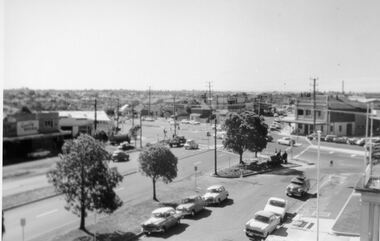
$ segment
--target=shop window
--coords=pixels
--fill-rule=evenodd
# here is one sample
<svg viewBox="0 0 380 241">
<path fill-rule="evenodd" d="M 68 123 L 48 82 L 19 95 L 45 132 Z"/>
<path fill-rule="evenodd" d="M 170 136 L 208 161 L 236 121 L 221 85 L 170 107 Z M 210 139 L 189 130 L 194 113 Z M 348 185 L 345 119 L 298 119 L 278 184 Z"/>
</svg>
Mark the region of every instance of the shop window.
<svg viewBox="0 0 380 241">
<path fill-rule="evenodd" d="M 343 126 L 339 125 L 339 132 L 342 132 L 342 127 Z"/>
<path fill-rule="evenodd" d="M 297 112 L 298 115 L 304 115 L 304 110 L 300 109 L 298 109 Z"/>
<path fill-rule="evenodd" d="M 53 128 L 53 121 L 52 120 L 48 120 L 44 122 L 45 126 L 45 127 L 49 127 Z"/>
</svg>

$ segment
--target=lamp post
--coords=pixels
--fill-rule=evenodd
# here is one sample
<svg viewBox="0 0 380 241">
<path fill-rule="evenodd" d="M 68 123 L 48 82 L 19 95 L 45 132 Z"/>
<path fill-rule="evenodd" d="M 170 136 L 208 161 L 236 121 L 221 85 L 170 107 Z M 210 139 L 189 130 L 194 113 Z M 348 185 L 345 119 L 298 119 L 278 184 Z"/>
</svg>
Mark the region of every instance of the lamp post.
<svg viewBox="0 0 380 241">
<path fill-rule="evenodd" d="M 219 175 L 217 173 L 217 127 L 216 129 L 217 121 L 215 116 L 215 130 L 214 141 L 215 145 L 214 148 L 214 174 L 215 176 Z"/>
<path fill-rule="evenodd" d="M 319 195 L 320 197 L 319 188 L 320 170 L 320 143 L 321 131 L 319 130 L 317 131 L 318 137 L 318 144 L 317 161 L 317 241 L 319 241 Z"/>
</svg>

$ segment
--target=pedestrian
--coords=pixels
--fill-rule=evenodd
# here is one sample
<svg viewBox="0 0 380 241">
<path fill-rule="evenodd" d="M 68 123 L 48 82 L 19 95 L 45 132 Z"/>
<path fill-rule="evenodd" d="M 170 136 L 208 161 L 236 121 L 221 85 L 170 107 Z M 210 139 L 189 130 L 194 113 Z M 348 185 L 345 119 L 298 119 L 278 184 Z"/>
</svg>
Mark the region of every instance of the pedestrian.
<svg viewBox="0 0 380 241">
<path fill-rule="evenodd" d="M 330 167 L 334 166 L 333 165 L 333 160 L 330 160 Z"/>
<path fill-rule="evenodd" d="M 287 153 L 285 150 L 282 156 L 282 158 L 285 164 L 287 163 Z"/>
</svg>

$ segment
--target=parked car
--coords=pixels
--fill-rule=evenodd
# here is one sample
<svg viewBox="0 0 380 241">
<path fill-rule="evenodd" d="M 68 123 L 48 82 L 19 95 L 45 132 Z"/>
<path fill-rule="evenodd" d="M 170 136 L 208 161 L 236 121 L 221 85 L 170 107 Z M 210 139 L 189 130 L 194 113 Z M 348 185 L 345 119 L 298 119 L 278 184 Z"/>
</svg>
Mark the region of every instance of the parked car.
<svg viewBox="0 0 380 241">
<path fill-rule="evenodd" d="M 267 238 L 267 236 L 275 230 L 280 223 L 280 217 L 278 216 L 274 213 L 270 211 L 268 211 L 262 210 L 255 213 L 254 218 L 250 220 L 246 223 L 244 231 L 248 237 L 254 238 L 256 237 Z"/>
<path fill-rule="evenodd" d="M 188 215 L 195 216 L 195 214 L 203 210 L 205 206 L 205 202 L 202 198 L 201 196 L 197 195 L 195 196 L 193 196 L 183 199 L 176 209 L 178 213 L 179 211 L 183 216 Z"/>
<path fill-rule="evenodd" d="M 306 137 L 310 140 L 317 140 L 318 136 L 316 132 L 315 134 L 314 132 L 310 134 Z M 326 135 L 322 135 L 321 133 L 320 140 L 321 141 L 325 141 L 325 139 Z"/>
<path fill-rule="evenodd" d="M 361 138 L 352 137 L 354 138 L 348 138 L 347 143 L 348 144 L 352 145 L 356 145 L 357 141 Z"/>
<path fill-rule="evenodd" d="M 290 137 L 283 137 L 277 140 L 278 145 L 279 144 L 291 146 L 293 143 L 293 145 L 295 144 L 295 140 Z"/>
<path fill-rule="evenodd" d="M 190 124 L 190 121 L 186 119 L 182 119 L 181 122 L 181 124 Z"/>
<path fill-rule="evenodd" d="M 286 190 L 286 194 L 289 196 L 297 196 L 301 197 L 303 196 L 309 191 L 310 187 L 310 181 L 304 176 L 297 176 L 299 177 L 294 177 L 291 181 L 291 183 L 287 186 Z"/>
<path fill-rule="evenodd" d="M 267 142 L 272 142 L 273 141 L 273 137 L 270 135 L 268 135 L 264 138 L 266 138 Z"/>
<path fill-rule="evenodd" d="M 115 162 L 125 162 L 129 161 L 129 154 L 125 153 L 125 152 L 120 150 L 116 150 L 116 152 L 115 150 L 111 156 L 111 160 Z"/>
<path fill-rule="evenodd" d="M 131 146 L 129 142 L 122 142 L 118 147 L 119 150 L 125 151 L 129 150 L 134 149 L 134 147 L 132 144 Z"/>
<path fill-rule="evenodd" d="M 180 223 L 180 219 L 182 218 L 182 214 L 178 213 L 177 213 L 175 209 L 171 207 L 164 207 L 156 209 L 152 212 L 152 213 L 151 217 L 141 225 L 143 233 L 148 235 L 154 232 L 164 232 L 171 227 Z"/>
<path fill-rule="evenodd" d="M 361 139 L 357 140 L 355 144 L 360 146 L 364 146 L 366 141 L 366 138 L 359 138 Z"/>
<path fill-rule="evenodd" d="M 271 197 L 267 202 L 266 207 L 265 205 L 264 211 L 270 211 L 274 213 L 278 216 L 280 217 L 280 222 L 282 222 L 284 220 L 288 207 L 287 201 L 286 200 L 281 198 Z"/>
<path fill-rule="evenodd" d="M 200 125 L 200 122 L 199 121 L 191 120 L 189 123 L 193 125 Z"/>
<path fill-rule="evenodd" d="M 198 149 L 199 147 L 199 145 L 193 140 L 187 140 L 185 144 L 184 145 L 185 149 L 187 150 L 194 149 Z"/>
<path fill-rule="evenodd" d="M 339 136 L 341 137 L 337 137 L 333 138 L 333 142 L 338 143 L 342 143 L 347 144 L 348 138 L 344 136 Z"/>
<path fill-rule="evenodd" d="M 333 142 L 333 139 L 337 137 L 336 135 L 326 135 L 325 140 L 327 142 Z"/>
<path fill-rule="evenodd" d="M 202 199 L 205 201 L 206 205 L 215 204 L 219 204 L 223 201 L 227 199 L 229 195 L 228 191 L 221 185 L 214 185 L 212 186 L 208 187 L 206 192 L 202 197 Z"/>
</svg>

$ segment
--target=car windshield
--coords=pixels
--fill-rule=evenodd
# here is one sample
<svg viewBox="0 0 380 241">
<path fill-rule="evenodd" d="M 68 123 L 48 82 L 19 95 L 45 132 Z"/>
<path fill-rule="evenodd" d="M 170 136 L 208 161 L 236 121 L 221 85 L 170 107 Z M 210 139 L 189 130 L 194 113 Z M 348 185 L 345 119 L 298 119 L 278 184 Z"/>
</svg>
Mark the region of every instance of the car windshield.
<svg viewBox="0 0 380 241">
<path fill-rule="evenodd" d="M 195 198 L 187 198 L 183 200 L 183 203 L 191 203 L 195 202 Z"/>
<path fill-rule="evenodd" d="M 283 208 L 284 206 L 285 208 L 285 203 L 281 201 L 275 200 L 270 200 L 270 205 Z"/>
<path fill-rule="evenodd" d="M 213 193 L 218 193 L 221 191 L 218 189 L 209 189 L 208 192 Z"/>
<path fill-rule="evenodd" d="M 299 185 L 303 185 L 303 182 L 302 181 L 294 180 L 290 182 L 293 184 Z"/>
<path fill-rule="evenodd" d="M 269 223 L 269 218 L 261 215 L 256 215 L 255 218 L 255 220 L 265 223 Z"/>
<path fill-rule="evenodd" d="M 156 218 L 161 218 L 165 217 L 165 213 L 153 213 L 152 216 Z"/>
</svg>

